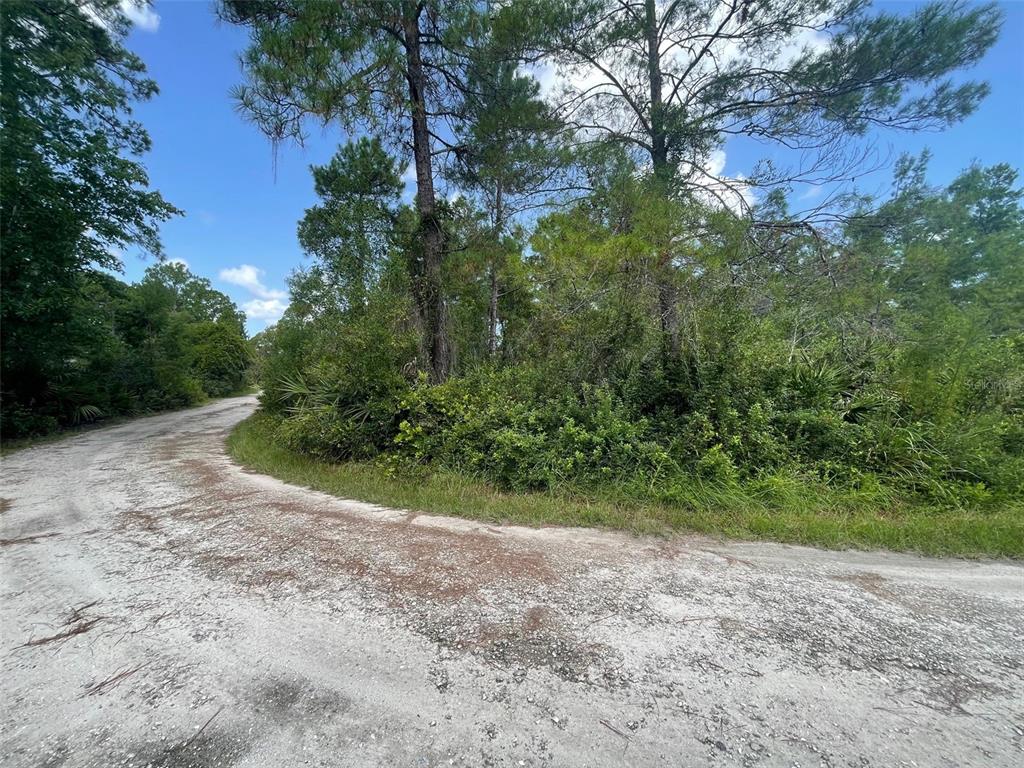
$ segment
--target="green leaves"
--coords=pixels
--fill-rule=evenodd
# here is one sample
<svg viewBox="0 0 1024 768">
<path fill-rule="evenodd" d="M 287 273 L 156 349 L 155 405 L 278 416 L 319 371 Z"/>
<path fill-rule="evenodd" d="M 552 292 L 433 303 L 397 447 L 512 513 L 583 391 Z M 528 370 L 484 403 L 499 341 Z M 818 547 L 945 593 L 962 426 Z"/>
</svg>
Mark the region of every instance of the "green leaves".
<svg viewBox="0 0 1024 768">
<path fill-rule="evenodd" d="M 323 202 L 307 210 L 298 227 L 298 239 L 306 253 L 318 259 L 310 278 L 334 289 L 322 297 L 321 311 L 333 308 L 356 313 L 364 308 L 369 293 L 380 279 L 389 258 L 393 256 L 399 236 L 399 205 L 402 186 L 397 161 L 385 152 L 379 140 L 364 137 L 341 146 L 328 165 L 312 168 L 316 192 Z"/>
<path fill-rule="evenodd" d="M 865 0 L 805 0 L 721 3 L 715 0 L 663 3 L 652 0 L 513 0 L 502 9 L 501 20 L 521 19 L 524 27 L 512 38 L 535 57 L 560 66 L 567 80 L 564 93 L 556 94 L 564 118 L 587 142 L 602 138 L 628 148 L 677 193 L 704 195 L 737 183 L 708 172 L 713 153 L 731 136 L 747 136 L 774 147 L 806 152 L 803 167 L 775 167 L 765 164 L 743 182 L 769 190 L 811 178 L 847 179 L 859 171 L 856 161 L 842 158 L 847 145 L 870 127 L 909 130 L 949 126 L 972 112 L 988 91 L 985 83 L 951 81 L 952 73 L 976 63 L 996 40 L 1003 16 L 995 4 L 973 5 L 939 0 L 902 14 L 875 12 Z"/>
<path fill-rule="evenodd" d="M 137 158 L 149 148 L 150 140 L 142 126 L 131 118 L 132 103 L 156 94 L 156 84 L 146 76 L 142 62 L 121 44 L 128 27 L 117 0 L 95 0 L 87 4 L 63 0 L 13 0 L 0 4 L 0 117 L 3 151 L 0 155 L 0 235 L 4 250 L 0 271 L 0 324 L 2 328 L 4 409 L 20 402 L 39 407 L 52 398 L 53 387 L 72 362 L 107 353 L 106 337 L 95 323 L 86 322 L 81 296 L 96 287 L 90 271 L 95 267 L 119 269 L 122 250 L 133 245 L 160 256 L 159 223 L 180 212 L 148 187 L 147 173 Z M 95 416 L 82 402 L 70 420 Z"/>
<path fill-rule="evenodd" d="M 113 0 L 92 3 L 89 11 L 109 20 L 104 28 L 76 3 L 66 1 L 32 2 L 14 0 L 2 6 L 2 114 L 5 145 L 3 168 L 5 195 L 4 236 L 19 244 L 32 224 L 31 211 L 56 207 L 66 213 L 68 229 L 75 229 L 83 259 L 115 267 L 118 263 L 110 251 L 133 243 L 159 255 L 156 223 L 180 212 L 155 193 L 146 190 L 147 176 L 143 167 L 132 158 L 149 149 L 149 138 L 142 126 L 130 119 L 132 101 L 151 98 L 156 92 L 156 84 L 145 76 L 144 64 L 120 44 L 127 25 Z"/>
</svg>

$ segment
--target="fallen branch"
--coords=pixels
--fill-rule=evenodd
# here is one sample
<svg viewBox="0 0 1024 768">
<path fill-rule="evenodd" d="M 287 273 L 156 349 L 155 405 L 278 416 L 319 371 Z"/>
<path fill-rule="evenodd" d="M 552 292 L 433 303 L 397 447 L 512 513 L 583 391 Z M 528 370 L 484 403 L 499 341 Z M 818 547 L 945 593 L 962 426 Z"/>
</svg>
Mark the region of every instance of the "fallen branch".
<svg viewBox="0 0 1024 768">
<path fill-rule="evenodd" d="M 148 665 L 148 663 L 144 663 L 132 668 L 121 671 L 102 681 L 87 687 L 86 691 L 82 696 L 102 695 L 118 685 L 126 679 Z"/>
<path fill-rule="evenodd" d="M 630 736 L 613 725 L 605 719 L 600 719 L 599 722 L 607 728 L 621 737 L 627 741 L 630 741 Z"/>
<path fill-rule="evenodd" d="M 46 637 L 30 640 L 18 647 L 30 647 L 42 645 L 52 642 L 64 641 L 72 637 L 86 632 L 98 623 L 102 621 L 107 617 L 100 616 L 92 619 L 82 621 L 54 635 Z"/>
<path fill-rule="evenodd" d="M 222 706 L 207 720 L 201 728 L 179 747 L 173 747 L 166 750 L 168 753 L 172 752 L 176 749 L 184 750 L 196 739 L 201 735 L 210 724 L 220 713 L 224 707 Z"/>
<path fill-rule="evenodd" d="M 0 546 L 9 546 L 17 544 L 27 544 L 34 543 L 39 540 L 49 538 L 60 536 L 60 532 L 50 532 L 9 539 L 0 539 Z"/>
</svg>

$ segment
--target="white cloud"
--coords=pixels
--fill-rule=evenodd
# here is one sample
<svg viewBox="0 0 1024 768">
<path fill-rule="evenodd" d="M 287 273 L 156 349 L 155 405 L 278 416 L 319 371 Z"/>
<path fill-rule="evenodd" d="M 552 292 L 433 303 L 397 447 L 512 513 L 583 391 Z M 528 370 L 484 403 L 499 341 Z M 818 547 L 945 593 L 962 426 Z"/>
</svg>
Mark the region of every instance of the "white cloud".
<svg viewBox="0 0 1024 768">
<path fill-rule="evenodd" d="M 694 189 L 695 196 L 705 204 L 714 208 L 727 208 L 740 217 L 746 215 L 757 202 L 757 191 L 744 174 L 740 173 L 733 175 L 725 174 L 727 156 L 725 151 L 719 148 L 714 150 L 700 162 L 685 161 L 680 169 L 682 175 Z"/>
<path fill-rule="evenodd" d="M 541 98 L 549 98 L 565 79 L 560 74 L 555 65 L 547 61 L 541 60 L 540 62 L 519 66 L 518 74 L 531 77 L 539 84 Z"/>
<path fill-rule="evenodd" d="M 271 299 L 267 300 L 259 299 L 255 299 L 242 303 L 241 307 L 248 319 L 257 320 L 265 320 L 268 324 L 275 322 L 280 319 L 287 307 L 286 303 L 280 299 Z"/>
<path fill-rule="evenodd" d="M 166 259 L 166 263 L 173 264 L 178 264 L 182 266 L 186 269 L 189 269 L 190 265 L 185 259 L 178 257 Z"/>
<path fill-rule="evenodd" d="M 287 297 L 287 292 L 268 288 L 261 282 L 265 271 L 252 265 L 244 264 L 238 267 L 224 269 L 219 272 L 219 278 L 225 282 L 245 288 L 258 298 L 265 300 L 280 300 Z"/>
<path fill-rule="evenodd" d="M 799 196 L 799 200 L 805 201 L 810 200 L 814 200 L 822 196 L 825 190 L 823 186 L 819 184 L 811 183 L 807 187 L 803 193 Z"/>
<path fill-rule="evenodd" d="M 758 204 L 758 196 L 756 188 L 747 181 L 747 176 L 738 173 L 735 177 L 726 177 L 723 181 L 723 187 L 718 196 L 731 211 L 739 216 L 746 216 Z"/>
<path fill-rule="evenodd" d="M 244 264 L 237 267 L 223 269 L 219 273 L 219 278 L 225 282 L 241 287 L 249 291 L 255 298 L 242 302 L 240 306 L 249 320 L 262 320 L 269 324 L 280 319 L 287 307 L 287 293 L 281 290 L 268 288 L 263 281 L 265 271 L 252 265 Z"/>
<path fill-rule="evenodd" d="M 157 32 L 160 22 L 160 17 L 146 0 L 121 0 L 117 10 L 136 28 L 146 32 Z M 112 14 L 117 13 L 111 9 L 106 9 L 102 12 L 90 3 L 86 3 L 81 6 L 81 10 L 92 22 L 105 29 L 109 30 L 113 22 Z"/>
<path fill-rule="evenodd" d="M 414 162 L 409 162 L 401 177 L 401 181 L 404 186 L 403 193 L 403 199 L 410 201 L 415 197 L 417 186 L 417 181 Z"/>
<path fill-rule="evenodd" d="M 727 157 L 724 149 L 714 149 L 704 163 L 704 171 L 708 174 L 715 177 L 720 177 L 724 171 Z"/>
<path fill-rule="evenodd" d="M 123 13 L 133 26 L 143 31 L 154 33 L 159 29 L 160 17 L 150 5 L 142 0 L 121 0 L 120 7 Z"/>
<path fill-rule="evenodd" d="M 809 26 L 801 29 L 783 46 L 775 60 L 775 63 L 789 63 L 807 51 L 817 55 L 824 53 L 829 47 L 831 43 L 831 35 L 827 32 L 817 28 L 823 26 L 828 19 L 824 16 L 819 16 L 811 21 Z"/>
</svg>

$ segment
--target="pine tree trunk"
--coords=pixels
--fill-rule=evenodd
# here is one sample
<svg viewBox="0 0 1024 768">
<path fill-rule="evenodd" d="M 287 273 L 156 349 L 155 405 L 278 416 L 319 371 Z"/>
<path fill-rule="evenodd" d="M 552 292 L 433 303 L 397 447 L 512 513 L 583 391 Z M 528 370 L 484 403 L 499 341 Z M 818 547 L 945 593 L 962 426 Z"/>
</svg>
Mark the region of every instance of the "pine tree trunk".
<svg viewBox="0 0 1024 768">
<path fill-rule="evenodd" d="M 662 274 L 658 286 L 659 313 L 663 340 L 663 352 L 668 360 L 678 360 L 681 354 L 680 321 L 678 303 L 678 289 L 667 274 Z"/>
<path fill-rule="evenodd" d="M 670 179 L 671 171 L 668 162 L 667 140 L 662 89 L 662 74 L 660 70 L 660 58 L 658 28 L 655 0 L 645 0 L 645 32 L 647 51 L 647 62 L 650 92 L 650 114 L 651 152 L 654 177 L 662 185 Z"/>
<path fill-rule="evenodd" d="M 668 194 L 672 171 L 669 163 L 662 88 L 658 28 L 655 0 L 645 0 L 645 31 L 650 89 L 650 120 L 652 168 L 658 193 Z M 678 302 L 678 291 L 674 278 L 670 254 L 666 251 L 658 261 L 655 277 L 658 293 L 658 311 L 663 340 L 662 347 L 666 359 L 677 360 L 681 354 Z"/>
<path fill-rule="evenodd" d="M 432 383 L 442 383 L 449 377 L 452 367 L 452 351 L 449 330 L 449 318 L 443 290 L 442 265 L 444 254 L 444 235 L 438 219 L 433 183 L 430 134 L 425 99 L 425 84 L 421 54 L 419 19 L 421 12 L 418 4 L 410 4 L 405 7 L 404 31 L 407 59 L 407 74 L 412 112 L 412 125 L 414 160 L 417 184 L 417 205 L 422 263 L 414 278 L 419 284 L 415 293 L 423 325 L 425 346 L 429 355 L 429 373 Z"/>
</svg>

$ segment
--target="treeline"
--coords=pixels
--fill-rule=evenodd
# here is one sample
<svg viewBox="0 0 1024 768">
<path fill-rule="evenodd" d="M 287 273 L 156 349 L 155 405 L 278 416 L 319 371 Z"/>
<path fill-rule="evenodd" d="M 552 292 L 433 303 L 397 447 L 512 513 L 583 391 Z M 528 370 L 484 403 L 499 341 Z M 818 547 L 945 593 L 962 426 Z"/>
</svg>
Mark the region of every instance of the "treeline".
<svg viewBox="0 0 1024 768">
<path fill-rule="evenodd" d="M 149 136 L 131 116 L 131 104 L 157 92 L 141 61 L 121 45 L 129 25 L 117 0 L 95 0 L 87 4 L 56 0 L 13 0 L 0 4 L 0 116 L 2 120 L 2 150 L 0 154 L 0 395 L 2 402 L 0 433 L 6 439 L 39 434 L 108 416 L 179 406 L 236 390 L 242 385 L 249 358 L 243 316 L 226 296 L 176 263 L 161 263 L 149 269 L 141 282 L 129 286 L 109 273 L 121 269 L 121 254 L 132 245 L 161 257 L 158 223 L 180 212 L 148 188 L 146 172 L 137 159 L 149 148 Z"/>
<path fill-rule="evenodd" d="M 150 267 L 141 281 L 130 285 L 103 271 L 87 270 L 77 277 L 73 289 L 64 294 L 59 325 L 27 323 L 22 320 L 28 314 L 15 285 L 10 291 L 12 306 L 10 326 L 5 319 L 3 436 L 7 439 L 41 434 L 107 417 L 181 407 L 237 392 L 245 386 L 251 356 L 244 328 L 244 317 L 227 297 L 178 263 L 164 263 Z"/>
<path fill-rule="evenodd" d="M 687 502 L 714 489 L 739 488 L 765 502 L 792 503 L 794 495 L 842 489 L 850 504 L 891 505 L 914 501 L 961 507 L 1013 499 L 1024 490 L 1024 224 L 1014 172 L 1006 166 L 969 169 L 944 190 L 925 187 L 920 162 L 901 167 L 895 197 L 835 232 L 824 260 L 814 237 L 788 242 L 766 263 L 748 238 L 750 225 L 728 212 L 673 206 L 670 219 L 633 173 L 612 174 L 604 191 L 539 221 L 527 251 L 506 241 L 497 270 L 499 319 L 496 344 L 490 310 L 495 252 L 480 239 L 479 217 L 467 202 L 454 206 L 446 225 L 449 242 L 458 242 L 446 283 L 459 375 L 438 386 L 416 371 L 420 345 L 400 228 L 379 261 L 357 261 L 367 272 L 354 276 L 346 250 L 292 276 L 292 303 L 281 322 L 256 338 L 265 409 L 280 416 L 279 438 L 297 450 L 336 460 L 381 458 L 396 469 L 429 466 L 456 470 L 522 490 L 611 484 L 666 501 Z M 717 233 L 687 246 L 693 269 L 680 284 L 679 354 L 668 351 L 659 316 L 659 290 L 648 275 L 657 256 L 646 227 L 697 227 L 695 216 Z M 388 219 L 403 220 L 396 186 Z M 335 162 L 341 177 L 350 178 L 344 157 Z M 323 211 L 311 209 L 300 232 Z M 625 216 L 636 222 L 626 233 L 619 228 Z"/>
<path fill-rule="evenodd" d="M 1011 501 L 1024 489 L 1022 215 L 1016 177 L 1010 166 L 971 167 L 945 189 L 926 185 L 927 156 L 900 160 L 890 200 L 872 200 L 839 185 L 865 161 L 853 140 L 867 129 L 939 127 L 969 115 L 986 92 L 985 84 L 945 82 L 945 75 L 978 59 L 998 35 L 998 10 L 936 3 L 905 16 L 872 13 L 864 3 L 731 3 L 577 2 L 303 4 L 225 2 L 221 15 L 253 31 L 239 104 L 274 140 L 300 136 L 307 117 L 359 127 L 372 135 L 344 145 L 328 165 L 312 169 L 319 202 L 299 223 L 299 239 L 313 262 L 291 279 L 292 304 L 278 325 L 257 338 L 265 409 L 278 417 L 277 437 L 294 449 L 334 460 L 376 460 L 396 471 L 455 470 L 513 489 L 564 489 L 622 493 L 684 506 L 762 505 L 896 510 L 905 503 L 974 508 Z M 725 138 L 738 135 L 799 151 L 800 168 L 765 163 L 746 179 L 726 178 L 711 160 Z M 522 67 L 540 62 L 559 64 L 575 76 L 547 99 Z M 800 183 L 824 184 L 828 201 L 809 210 L 793 210 Z M 405 205 L 401 175 L 408 156 L 417 181 L 415 199 Z M 826 42 L 816 48 L 793 39 L 799 32 L 818 32 Z M 439 196 L 441 184 L 461 194 Z"/>
</svg>

